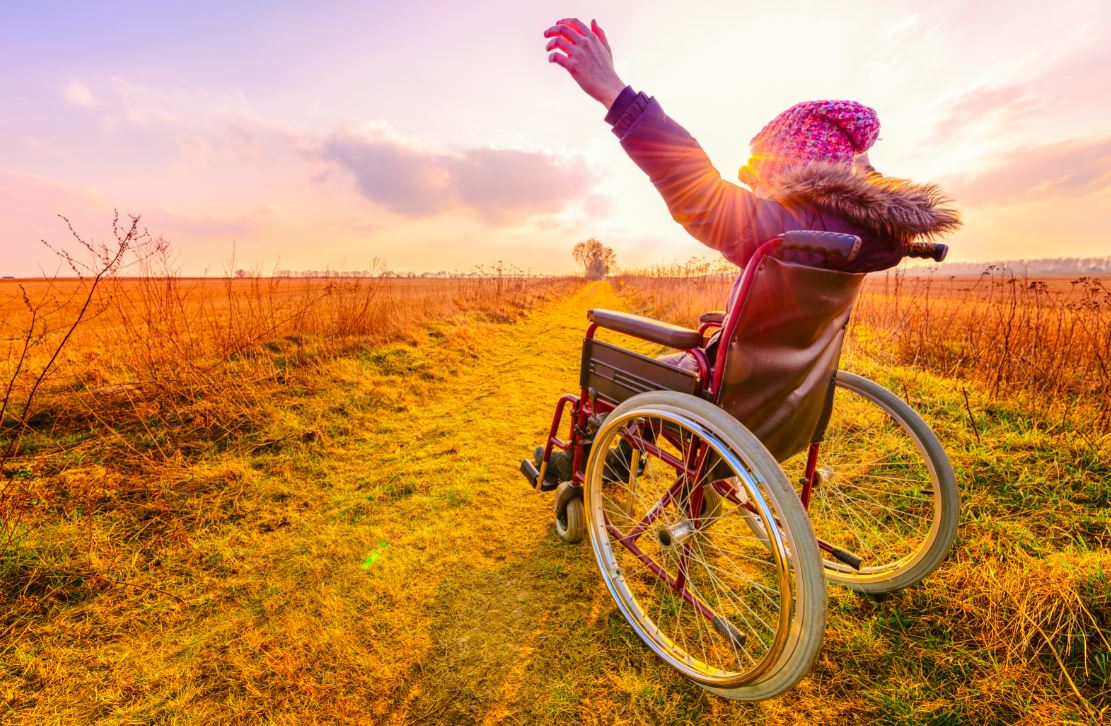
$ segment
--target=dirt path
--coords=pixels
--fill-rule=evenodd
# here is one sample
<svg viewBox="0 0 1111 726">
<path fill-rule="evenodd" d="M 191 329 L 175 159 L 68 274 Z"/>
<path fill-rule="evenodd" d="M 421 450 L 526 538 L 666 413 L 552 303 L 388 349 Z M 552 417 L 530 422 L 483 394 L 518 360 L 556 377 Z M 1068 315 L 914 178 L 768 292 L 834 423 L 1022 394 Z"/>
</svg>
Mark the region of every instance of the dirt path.
<svg viewBox="0 0 1111 726">
<path fill-rule="evenodd" d="M 398 411 L 378 416 L 345 465 L 369 465 L 364 481 L 341 496 L 357 498 L 369 490 L 373 501 L 357 524 L 339 527 L 335 511 L 322 529 L 351 547 L 343 561 L 347 605 L 359 611 L 340 613 L 364 638 L 365 658 L 375 666 L 348 718 L 368 707 L 371 721 L 389 723 L 612 722 L 637 717 L 625 699 L 651 694 L 654 721 L 667 714 L 685 721 L 711 704 L 700 692 L 661 670 L 615 610 L 597 574 L 588 545 L 566 546 L 553 535 L 551 497 L 531 491 L 516 467 L 546 432 L 556 398 L 575 387 L 587 308 L 624 306 L 608 284 L 594 283 L 515 325 L 456 331 L 467 357 L 456 373 L 424 389 Z"/>
<path fill-rule="evenodd" d="M 593 648 L 588 623 L 610 609 L 585 548 L 564 546 L 553 536 L 550 496 L 533 493 L 517 470 L 518 463 L 544 435 L 557 396 L 575 386 L 586 309 L 622 305 L 606 284 L 593 284 L 520 324 L 485 331 L 473 349 L 473 357 L 448 386 L 435 389 L 414 408 L 398 432 L 404 438 L 380 464 L 382 478 L 411 481 L 421 492 L 401 499 L 371 520 L 388 531 L 389 554 L 367 571 L 366 577 L 407 584 L 402 600 L 382 613 L 383 620 L 403 619 L 406 646 L 388 655 L 390 688 L 381 688 L 374 710 L 390 722 L 496 723 L 506 718 L 551 722 L 561 717 L 577 719 L 577 703 L 592 676 L 577 662 Z"/>
</svg>

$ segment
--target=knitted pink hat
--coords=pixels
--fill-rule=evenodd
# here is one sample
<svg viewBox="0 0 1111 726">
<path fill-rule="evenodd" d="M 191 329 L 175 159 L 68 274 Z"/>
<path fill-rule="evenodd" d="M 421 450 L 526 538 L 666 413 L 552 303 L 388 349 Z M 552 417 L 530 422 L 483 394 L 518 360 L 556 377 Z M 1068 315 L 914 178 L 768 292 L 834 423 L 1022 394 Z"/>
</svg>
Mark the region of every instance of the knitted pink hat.
<svg viewBox="0 0 1111 726">
<path fill-rule="evenodd" d="M 875 110 L 855 101 L 826 101 L 801 102 L 786 110 L 766 125 L 750 142 L 752 156 L 747 167 L 742 170 L 742 181 L 749 182 L 745 177 L 746 172 L 756 171 L 765 181 L 774 178 L 787 169 L 815 161 L 851 164 L 854 157 L 867 151 L 877 139 L 881 127 Z"/>
</svg>

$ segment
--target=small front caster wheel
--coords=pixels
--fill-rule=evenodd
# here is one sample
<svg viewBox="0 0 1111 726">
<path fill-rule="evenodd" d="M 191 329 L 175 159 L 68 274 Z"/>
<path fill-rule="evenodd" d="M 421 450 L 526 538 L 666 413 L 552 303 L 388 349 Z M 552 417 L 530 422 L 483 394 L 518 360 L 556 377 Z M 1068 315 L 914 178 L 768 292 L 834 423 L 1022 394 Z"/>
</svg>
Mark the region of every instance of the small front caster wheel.
<svg viewBox="0 0 1111 726">
<path fill-rule="evenodd" d="M 564 542 L 571 544 L 580 543 L 585 533 L 585 514 L 581 487 L 574 485 L 570 482 L 563 482 L 556 488 L 554 503 L 555 524 L 557 533 Z"/>
</svg>

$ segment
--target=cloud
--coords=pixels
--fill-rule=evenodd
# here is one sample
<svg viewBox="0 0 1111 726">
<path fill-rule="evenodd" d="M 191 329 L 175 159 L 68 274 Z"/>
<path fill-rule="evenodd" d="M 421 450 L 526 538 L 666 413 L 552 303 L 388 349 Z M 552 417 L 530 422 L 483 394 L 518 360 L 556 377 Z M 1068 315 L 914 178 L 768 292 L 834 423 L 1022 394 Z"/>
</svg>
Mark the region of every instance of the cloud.
<svg viewBox="0 0 1111 726">
<path fill-rule="evenodd" d="M 589 184 L 589 175 L 582 157 L 562 158 L 543 153 L 503 149 L 481 148 L 466 151 L 455 165 L 453 177 L 461 200 L 464 204 L 478 211 L 486 218 L 498 220 L 513 216 L 558 211 L 568 202 L 584 194 Z"/>
<path fill-rule="evenodd" d="M 363 135 L 352 133 L 341 133 L 324 142 L 323 155 L 352 173 L 358 189 L 362 195 L 396 213 L 412 217 L 433 215 L 447 210 L 454 205 L 455 192 L 452 176 L 453 159 L 447 156 L 406 146 L 378 133 Z"/>
<path fill-rule="evenodd" d="M 65 153 L 62 148 L 55 144 L 32 135 L 26 135 L 22 137 L 23 145 L 34 152 L 39 154 L 48 155 L 57 158 L 63 157 Z"/>
<path fill-rule="evenodd" d="M 954 139 L 964 138 L 980 130 L 998 130 L 999 122 L 1005 122 L 1006 126 L 1013 127 L 1046 106 L 1045 101 L 1036 97 L 1026 85 L 1011 85 L 999 87 L 980 87 L 960 95 L 948 104 L 930 136 L 923 143 L 928 146 L 953 143 Z"/>
<path fill-rule="evenodd" d="M 225 135 L 240 157 L 253 160 L 288 154 L 301 158 L 314 155 L 319 145 L 305 130 L 281 124 L 253 115 L 238 113 L 224 116 L 221 123 Z"/>
<path fill-rule="evenodd" d="M 98 102 L 88 87 L 76 80 L 71 80 L 62 91 L 62 97 L 69 103 L 75 106 L 88 109 L 94 108 Z"/>
<path fill-rule="evenodd" d="M 178 113 L 170 108 L 181 101 L 168 93 L 149 87 L 127 81 L 118 77 L 112 79 L 112 91 L 123 111 L 123 118 L 134 126 L 146 126 L 152 124 L 175 126 L 181 123 Z M 113 125 L 120 119 L 113 115 L 105 118 Z"/>
<path fill-rule="evenodd" d="M 71 220 L 76 230 L 83 235 L 104 230 L 105 221 L 111 221 L 112 205 L 97 189 L 73 186 L 45 178 L 0 167 L 0 275 L 33 276 L 54 270 L 61 262 L 40 240 L 45 240 L 55 245 L 65 246 L 71 243 L 70 233 L 58 215 L 62 214 Z"/>
<path fill-rule="evenodd" d="M 1059 198 L 1079 198 L 1111 188 L 1111 137 L 1070 140 L 1046 145 L 1013 149 L 997 159 L 995 164 L 979 175 L 954 177 L 945 186 L 964 204 L 979 205 Z"/>
<path fill-rule="evenodd" d="M 321 146 L 320 155 L 352 174 L 359 192 L 368 199 L 400 215 L 411 217 L 431 216 L 459 208 L 472 210 L 490 223 L 558 211 L 588 192 L 590 177 L 585 161 L 580 157 L 563 157 L 541 152 L 486 147 L 451 152 L 400 137 L 386 128 L 374 127 L 360 131 L 344 131 L 333 135 Z"/>
</svg>

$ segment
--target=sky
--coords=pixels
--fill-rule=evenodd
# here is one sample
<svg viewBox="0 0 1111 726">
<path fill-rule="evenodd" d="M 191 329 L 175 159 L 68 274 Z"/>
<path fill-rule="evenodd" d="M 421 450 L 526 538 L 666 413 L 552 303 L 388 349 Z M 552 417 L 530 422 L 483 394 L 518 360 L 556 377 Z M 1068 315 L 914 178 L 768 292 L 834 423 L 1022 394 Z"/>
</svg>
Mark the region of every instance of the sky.
<svg viewBox="0 0 1111 726">
<path fill-rule="evenodd" d="M 939 183 L 959 201 L 966 227 L 949 239 L 951 261 L 1111 255 L 1111 3 L 1101 0 L 1041 2 L 710 1 L 702 2 L 449 2 L 438 0 L 335 2 L 69 2 L 0 0 L 0 230 L 0 275 L 32 276 L 57 269 L 57 260 L 43 242 L 66 243 L 65 215 L 87 240 L 109 240 L 113 210 L 139 216 L 152 234 L 168 239 L 183 274 L 220 274 L 231 265 L 259 271 L 387 268 L 398 271 L 463 271 L 500 262 L 536 273 L 570 273 L 574 243 L 593 236 L 616 250 L 619 266 L 632 268 L 715 254 L 685 234 L 604 123 L 605 108 L 582 93 L 562 69 L 548 62 L 542 30 L 561 17 L 597 18 L 607 32 L 621 79 L 652 96 L 699 140 L 725 179 L 731 180 L 748 155 L 748 141 L 769 119 L 798 100 L 851 98 L 876 108 L 883 128 L 870 160 L 885 174 Z"/>
</svg>

